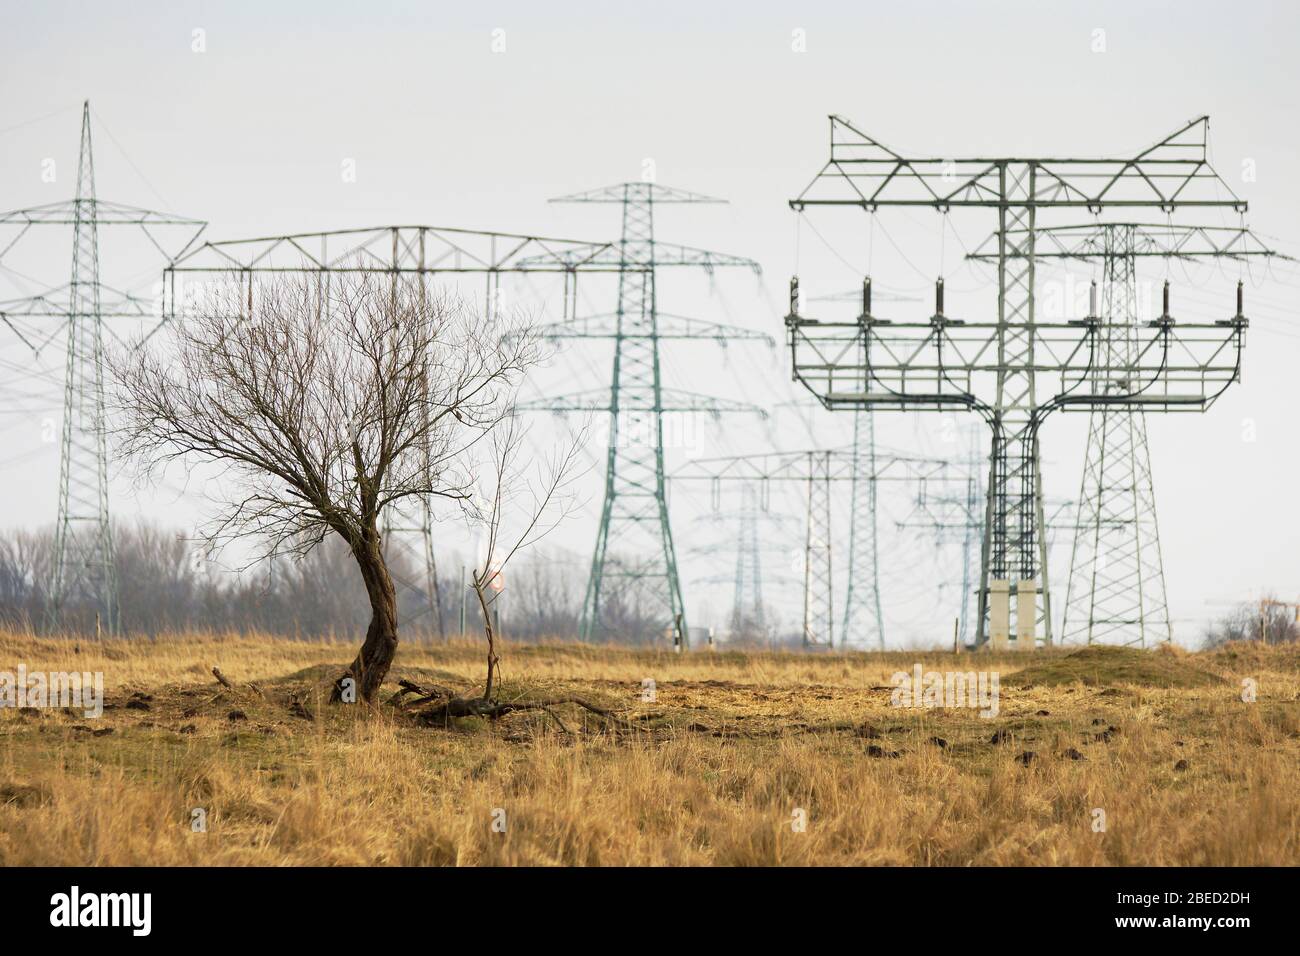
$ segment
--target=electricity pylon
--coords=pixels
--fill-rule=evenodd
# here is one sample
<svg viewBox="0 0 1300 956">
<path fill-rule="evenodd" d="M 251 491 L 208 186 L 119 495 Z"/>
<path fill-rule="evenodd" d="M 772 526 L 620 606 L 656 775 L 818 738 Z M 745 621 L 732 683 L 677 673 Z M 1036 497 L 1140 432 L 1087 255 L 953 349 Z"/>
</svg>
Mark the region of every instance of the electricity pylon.
<svg viewBox="0 0 1300 956">
<path fill-rule="evenodd" d="M 774 579 L 784 583 L 789 578 L 780 559 L 788 554 L 788 549 L 779 542 L 795 531 L 803 533 L 803 521 L 770 510 L 770 489 L 765 486 L 760 489 L 751 484 L 743 484 L 740 508 L 721 510 L 721 487 L 714 486 L 713 512 L 703 516 L 706 520 L 733 522 L 737 530 L 731 540 L 696 541 L 682 550 L 685 556 L 705 559 L 713 567 L 720 567 L 719 555 L 734 550 L 736 557 L 733 573 L 728 575 L 721 573 L 690 578 L 692 585 L 732 585 L 732 602 L 729 626 L 731 636 L 751 637 L 758 633 L 768 637 L 774 622 L 766 597 Z M 764 537 L 759 531 L 760 524 L 766 524 L 774 532 Z M 779 559 L 764 566 L 763 552 Z"/>
<path fill-rule="evenodd" d="M 881 650 L 886 646 L 879 578 L 878 523 L 877 487 L 875 478 L 876 452 L 873 413 L 868 410 L 859 410 L 854 414 L 853 475 L 851 480 L 847 586 L 841 632 L 844 636 L 861 634 L 865 643 L 873 637 Z"/>
<path fill-rule="evenodd" d="M 874 478 L 876 449 L 874 421 L 870 410 L 860 410 L 854 414 L 854 435 L 851 450 L 850 506 L 845 597 L 841 626 L 841 635 L 860 635 L 854 640 L 860 644 L 875 643 L 883 650 L 886 644 L 879 578 L 877 489 Z M 858 299 L 862 291 L 813 297 L 813 301 L 839 301 L 849 298 Z M 886 295 L 888 301 L 915 301 L 908 296 Z"/>
<path fill-rule="evenodd" d="M 550 338 L 606 338 L 615 342 L 610 389 L 520 404 L 525 408 L 559 411 L 605 411 L 609 421 L 603 504 L 581 619 L 581 638 L 588 641 L 605 632 L 602 612 L 614 600 L 637 606 L 647 600 L 657 623 L 671 631 L 675 646 L 688 642 L 684 604 L 665 493 L 663 425 L 665 413 L 744 411 L 762 413 L 757 407 L 664 388 L 661 381 L 660 341 L 664 339 L 771 339 L 761 333 L 659 313 L 656 295 L 656 270 L 669 266 L 699 267 L 711 272 L 716 267 L 743 267 L 760 272 L 753 260 L 664 243 L 655 239 L 654 214 L 655 205 L 713 203 L 723 201 L 646 182 L 630 182 L 551 200 L 566 203 L 610 203 L 622 206 L 622 229 L 618 249 L 620 270 L 616 312 L 550 326 L 544 331 Z"/>
<path fill-rule="evenodd" d="M 1097 375 L 1114 376 L 1102 364 L 1104 329 L 1093 314 L 1076 322 L 1040 323 L 1035 311 L 1036 236 L 1053 211 L 1085 209 L 1096 216 L 1115 208 L 1157 208 L 1169 215 L 1188 207 L 1228 207 L 1244 214 L 1246 206 L 1207 162 L 1207 117 L 1193 120 L 1148 149 L 1128 159 L 1003 157 L 956 159 L 903 157 L 838 117 L 831 117 L 831 158 L 790 206 L 800 214 L 809 206 L 852 206 L 874 214 L 882 206 L 930 207 L 942 214 L 953 208 L 986 208 L 997 214 L 998 298 L 996 320 L 978 324 L 944 314 L 942 277 L 937 285 L 935 314 L 925 323 L 890 322 L 866 309 L 852 322 L 824 322 L 799 314 L 796 293 L 786 322 L 794 355 L 794 376 L 830 407 L 978 411 L 990 426 L 992 437 L 980 585 L 979 640 L 1008 647 L 1014 629 L 1016 647 L 1032 650 L 1039 637 L 1052 642 L 1039 442 L 1039 427 L 1051 410 L 1101 407 L 1205 410 L 1239 375 L 1246 320 L 1241 312 L 1215 325 L 1182 325 L 1166 312 L 1138 340 L 1127 391 L 1104 393 L 1093 390 Z M 1045 398 L 1039 379 L 1059 375 L 1059 387 Z"/>
<path fill-rule="evenodd" d="M 621 274 L 614 244 L 437 226 L 380 226 L 206 242 L 176 259 L 164 270 L 164 317 L 176 319 L 186 309 L 186 280 L 238 277 L 242 307 L 253 309 L 255 277 L 292 273 L 315 276 L 322 290 L 333 273 L 381 275 L 395 282 L 400 277 L 413 277 L 424 291 L 431 276 L 456 279 L 482 275 L 485 285 L 484 307 L 491 314 L 500 306 L 499 282 L 502 274 L 549 273 L 564 277 L 562 312 L 568 318 L 577 301 L 578 276 L 585 273 Z M 410 589 L 422 595 L 430 612 L 437 616 L 436 630 L 445 638 L 438 578 L 434 532 L 435 515 L 429 499 L 423 499 L 409 513 L 395 510 L 384 515 L 385 544 L 392 547 L 398 535 L 416 535 L 424 569 L 423 586 L 408 582 Z"/>
<path fill-rule="evenodd" d="M 1092 410 L 1079 500 L 1078 527 L 1072 552 L 1061 641 L 1108 642 L 1145 646 L 1149 636 L 1156 644 L 1173 640 L 1168 604 L 1145 417 L 1142 411 L 1115 413 L 1104 407 Z M 1108 249 L 1104 264 L 1101 317 L 1113 327 L 1106 339 L 1108 368 L 1125 369 L 1130 365 L 1134 344 L 1130 333 L 1136 326 L 1137 297 L 1133 234 L 1130 228 L 1107 229 Z M 1126 377 L 1098 383 L 1098 390 L 1124 391 L 1127 386 Z"/>
<path fill-rule="evenodd" d="M 108 500 L 108 462 L 104 414 L 103 339 L 100 309 L 98 236 L 89 106 L 84 104 L 74 215 L 72 265 L 58 512 L 55 534 L 54 578 L 49 611 L 49 628 L 57 628 L 64 598 L 82 589 L 98 602 L 103 629 L 115 634 L 119 618 L 113 539 Z"/>
<path fill-rule="evenodd" d="M 730 630 L 733 635 L 754 631 L 762 632 L 766 625 L 763 599 L 762 568 L 758 537 L 758 503 L 755 488 L 748 484 L 743 487 L 738 527 L 732 611 L 730 618 Z"/>
<path fill-rule="evenodd" d="M 1063 643 L 1114 643 L 1140 646 L 1172 640 L 1145 414 L 1142 410 L 1116 411 L 1104 405 L 1091 411 L 1062 630 Z M 1244 227 L 1189 227 L 1114 221 L 1040 229 L 1038 258 L 1101 262 L 1100 312 L 1094 302 L 1091 310 L 1105 324 L 1104 354 L 1094 387 L 1099 394 L 1126 392 L 1138 323 L 1137 261 L 1143 257 L 1236 259 L 1278 256 Z M 970 258 L 991 259 L 994 253 L 977 250 Z"/>
<path fill-rule="evenodd" d="M 26 229 L 35 225 L 71 225 L 73 232 L 71 279 L 67 289 L 67 308 L 58 305 L 59 289 L 29 299 L 3 304 L 0 314 L 10 326 L 15 318 L 61 319 L 67 331 L 58 510 L 55 528 L 53 573 L 46 610 L 46 630 L 55 631 L 62 626 L 66 608 L 72 601 L 94 613 L 99 630 L 116 634 L 120 624 L 114 544 L 108 492 L 108 461 L 104 393 L 104 317 L 154 318 L 145 299 L 112 290 L 106 307 L 100 278 L 99 229 L 100 225 L 133 225 L 142 229 L 156 250 L 166 255 L 161 235 L 170 225 L 183 227 L 187 248 L 207 223 L 98 200 L 96 194 L 89 101 L 83 107 L 75 199 L 0 215 L 0 224 Z M 23 337 L 36 350 L 42 347 Z M 21 233 L 4 250 L 11 249 Z"/>
<path fill-rule="evenodd" d="M 957 480 L 958 476 L 946 460 L 889 454 L 876 456 L 869 469 L 853 449 L 817 449 L 813 450 L 692 460 L 670 475 L 671 481 L 706 480 L 713 484 L 715 502 L 722 482 L 742 481 L 765 490 L 770 482 L 794 482 L 805 486 L 805 536 L 803 570 L 803 645 L 834 647 L 834 525 L 831 510 L 831 482 L 910 482 L 919 485 Z M 847 633 L 840 637 L 840 644 L 860 642 L 855 635 Z"/>
</svg>

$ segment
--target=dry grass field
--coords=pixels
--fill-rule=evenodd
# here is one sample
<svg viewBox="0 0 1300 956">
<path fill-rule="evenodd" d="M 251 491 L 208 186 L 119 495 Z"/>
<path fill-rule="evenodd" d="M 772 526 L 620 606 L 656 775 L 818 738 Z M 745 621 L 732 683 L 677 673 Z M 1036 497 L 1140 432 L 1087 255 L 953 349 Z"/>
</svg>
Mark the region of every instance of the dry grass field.
<svg viewBox="0 0 1300 956">
<path fill-rule="evenodd" d="M 1203 654 L 1102 649 L 1029 655 L 662 653 L 564 645 L 504 648 L 502 700 L 578 695 L 621 714 L 614 722 L 571 705 L 429 727 L 395 706 L 327 705 L 319 697 L 355 651 L 353 645 L 189 636 L 101 645 L 0 634 L 0 670 L 104 671 L 107 709 L 99 720 L 60 710 L 0 709 L 0 864 L 685 865 L 845 864 L 988 865 L 1255 865 L 1300 863 L 1300 649 L 1246 645 Z M 997 670 L 1001 676 L 1000 714 L 986 720 L 972 710 L 891 707 L 891 674 L 920 662 L 927 670 Z M 468 644 L 402 647 L 390 678 L 440 683 L 469 694 L 482 685 L 483 648 Z M 206 832 L 192 832 L 193 809 L 206 810 Z M 1258 685 L 1256 702 L 1241 699 L 1246 678 Z M 235 685 L 224 689 L 211 676 L 215 664 Z M 646 679 L 655 681 L 655 700 L 642 700 Z"/>
</svg>

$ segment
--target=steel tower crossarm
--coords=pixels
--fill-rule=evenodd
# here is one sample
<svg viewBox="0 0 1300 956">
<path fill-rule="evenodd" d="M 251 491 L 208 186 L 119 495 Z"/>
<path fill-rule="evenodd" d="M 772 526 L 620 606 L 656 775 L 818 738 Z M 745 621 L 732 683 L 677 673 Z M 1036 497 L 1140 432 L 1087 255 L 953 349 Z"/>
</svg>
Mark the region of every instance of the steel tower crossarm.
<svg viewBox="0 0 1300 956">
<path fill-rule="evenodd" d="M 723 413 L 738 413 L 753 414 L 765 419 L 768 415 L 767 410 L 753 403 L 726 399 L 675 389 L 661 389 L 659 401 L 656 411 L 660 413 L 700 413 L 707 414 L 716 419 Z M 614 406 L 614 398 L 611 390 L 600 388 L 538 399 L 519 401 L 515 408 L 520 411 L 549 411 L 557 413 L 610 411 Z"/>
<path fill-rule="evenodd" d="M 828 406 L 944 411 L 973 409 L 993 418 L 997 409 L 980 397 L 982 379 L 998 375 L 1004 364 L 997 357 L 1001 323 L 968 323 L 949 319 L 937 322 L 832 322 L 791 315 L 787 320 L 794 378 Z M 1105 368 L 1107 333 L 1099 317 L 1086 317 L 1075 322 L 1039 323 L 1025 333 L 1035 356 L 1017 366 L 1036 375 L 1050 376 L 1049 398 L 1034 406 L 1037 421 L 1056 408 L 1077 409 L 1081 406 L 1109 405 L 1165 411 L 1205 411 L 1240 375 L 1247 320 L 1238 315 L 1213 323 L 1179 323 L 1168 317 L 1153 321 L 1137 331 L 1135 353 L 1128 371 L 1133 385 L 1121 393 L 1096 388 L 1096 378 Z"/>
<path fill-rule="evenodd" d="M 387 274 L 433 274 L 523 272 L 619 271 L 607 258 L 612 243 L 608 243 L 429 225 L 384 225 L 380 226 L 204 242 L 175 259 L 165 270 L 169 273 L 208 272 L 371 272 Z"/>
<path fill-rule="evenodd" d="M 607 271 L 618 271 L 621 264 L 646 267 L 652 260 L 654 267 L 685 267 L 700 268 L 707 273 L 719 268 L 742 268 L 761 275 L 761 266 L 753 259 L 655 240 L 635 239 L 633 245 L 643 245 L 628 259 L 620 258 L 630 250 L 625 246 L 604 249 L 590 255 L 591 264 L 603 267 Z M 553 271 L 564 263 L 564 257 L 547 254 L 528 256 L 521 264 L 527 269 L 543 270 L 549 267 Z M 657 199 L 643 199 L 638 196 L 629 201 L 654 204 L 664 201 Z"/>
<path fill-rule="evenodd" d="M 1133 222 L 1121 220 L 1041 227 L 1036 230 L 1035 257 L 1039 259 L 1058 259 L 1091 262 L 1103 261 L 1119 254 L 1115 249 L 1114 237 L 1119 230 L 1130 234 L 1131 241 L 1122 254 L 1130 258 L 1153 257 L 1184 260 L 1215 258 L 1242 262 L 1258 258 L 1294 261 L 1294 257 L 1283 254 L 1270 247 L 1248 227 L 1212 226 Z M 966 257 L 973 261 L 998 262 L 998 237 L 994 233 Z M 1015 230 L 1014 237 L 1022 236 L 1024 230 Z"/>
<path fill-rule="evenodd" d="M 65 334 L 73 313 L 70 305 L 72 289 L 71 284 L 65 284 L 32 296 L 0 302 L 0 321 L 37 355 Z M 99 315 L 103 320 L 108 318 L 146 320 L 158 318 L 157 299 L 115 289 L 101 282 Z M 105 324 L 104 331 L 113 335 L 111 327 Z"/>
<path fill-rule="evenodd" d="M 671 481 L 706 480 L 713 482 L 730 481 L 747 481 L 761 483 L 772 481 L 805 481 L 814 476 L 829 481 L 853 481 L 855 477 L 853 448 L 819 449 L 694 459 L 685 463 L 667 476 Z M 858 471 L 859 477 L 867 477 L 875 481 L 906 482 L 940 482 L 956 480 L 952 462 L 938 458 L 897 454 L 890 451 L 878 451 L 874 468 L 865 473 Z M 813 466 L 817 458 L 825 458 L 828 467 Z"/>
<path fill-rule="evenodd" d="M 1166 212 L 1198 206 L 1247 210 L 1247 205 L 1212 168 L 1207 155 L 1209 116 L 1195 118 L 1143 151 L 1126 158 L 1069 157 L 979 157 L 955 159 L 901 155 L 861 131 L 845 118 L 830 116 L 831 157 L 804 190 L 789 205 L 798 211 L 810 206 L 854 206 L 871 210 L 886 206 L 916 206 L 944 210 L 966 207 L 1002 209 L 1083 209 L 1093 212 L 1118 208 L 1156 208 Z M 1022 189 L 1031 177 L 1036 183 L 1032 193 Z M 1028 223 L 1007 224 L 1007 229 L 1024 228 Z"/>
<path fill-rule="evenodd" d="M 758 341 L 771 347 L 775 347 L 775 339 L 767 333 L 738 326 L 712 322 L 691 317 L 659 312 L 654 337 L 661 341 L 705 339 L 713 341 L 725 348 L 729 341 Z M 611 339 L 636 337 L 634 333 L 620 333 L 618 313 L 605 313 L 573 318 L 567 321 L 543 324 L 537 328 L 542 337 L 552 340 L 571 339 Z"/>
</svg>

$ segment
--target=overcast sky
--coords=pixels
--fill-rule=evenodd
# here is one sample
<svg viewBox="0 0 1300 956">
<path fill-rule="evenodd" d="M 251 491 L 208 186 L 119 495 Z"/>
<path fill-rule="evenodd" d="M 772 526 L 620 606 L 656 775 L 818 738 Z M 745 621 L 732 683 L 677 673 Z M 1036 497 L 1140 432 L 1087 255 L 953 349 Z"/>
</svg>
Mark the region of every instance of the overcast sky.
<svg viewBox="0 0 1300 956">
<path fill-rule="evenodd" d="M 924 301 L 889 303 L 898 317 L 926 317 L 934 275 L 948 278 L 950 312 L 988 319 L 996 306 L 992 274 L 961 260 L 993 227 L 992 216 L 955 216 L 946 231 L 933 213 L 880 214 L 871 265 L 857 247 L 824 248 L 786 207 L 827 158 L 827 113 L 841 114 L 892 147 L 922 155 L 1131 155 L 1199 114 L 1211 115 L 1212 162 L 1251 209 L 1246 221 L 1284 252 L 1300 253 L 1298 8 L 1285 2 L 1199 3 L 547 3 L 18 3 L 8 0 L 0 40 L 0 208 L 17 209 L 73 196 L 81 100 L 92 100 L 99 197 L 207 219 L 209 239 L 416 222 L 603 239 L 617 235 L 617 208 L 548 206 L 552 196 L 641 177 L 650 163 L 659 183 L 727 198 L 731 205 L 661 209 L 659 237 L 755 258 L 765 267 L 762 287 L 747 275 L 663 279 L 661 308 L 780 334 L 785 281 L 797 267 L 808 296 L 850 289 L 869 267 L 880 287 Z M 1191 644 L 1228 603 L 1268 592 L 1300 601 L 1295 371 L 1300 365 L 1294 263 L 1245 274 L 1250 332 L 1243 380 L 1205 415 L 1151 417 L 1149 431 L 1170 596 L 1178 639 Z M 781 348 L 697 343 L 666 346 L 670 385 L 776 405 L 767 426 L 737 419 L 701 429 L 669 451 L 671 468 L 687 457 L 846 443 L 849 417 L 780 406 L 797 399 Z M 52 523 L 56 500 L 62 361 L 57 345 L 36 358 L 0 328 L 0 527 Z M 888 528 L 884 579 L 892 642 L 943 640 L 957 611 L 956 555 Z M 674 520 L 689 602 L 699 623 L 725 623 L 733 557 L 720 551 L 735 527 L 710 517 L 707 490 L 674 491 Z M 1169 276 L 1179 319 L 1227 317 L 1239 268 L 1144 267 L 1145 295 Z M 1048 497 L 1078 495 L 1086 417 L 1053 420 L 1042 434 Z M 174 486 L 136 490 L 124 475 L 115 482 L 114 513 L 192 525 L 202 506 Z M 1 299 L 68 281 L 66 238 L 20 260 L 0 259 Z M 578 344 L 528 387 L 532 394 L 599 385 L 608 375 L 608 352 Z M 791 620 L 799 601 L 792 563 L 800 535 L 776 520 L 764 526 L 772 600 Z M 880 422 L 881 444 L 915 452 L 951 451 L 938 436 L 940 418 L 895 414 Z M 599 475 L 591 475 L 588 508 L 546 546 L 571 552 L 575 574 L 584 574 L 594 534 Z M 104 282 L 148 290 L 162 263 L 106 250 Z M 1063 604 L 1069 547 L 1057 547 L 1052 570 L 1057 604 Z M 885 503 L 890 526 L 910 508 L 904 494 Z M 464 548 L 449 527 L 447 551 Z"/>
</svg>

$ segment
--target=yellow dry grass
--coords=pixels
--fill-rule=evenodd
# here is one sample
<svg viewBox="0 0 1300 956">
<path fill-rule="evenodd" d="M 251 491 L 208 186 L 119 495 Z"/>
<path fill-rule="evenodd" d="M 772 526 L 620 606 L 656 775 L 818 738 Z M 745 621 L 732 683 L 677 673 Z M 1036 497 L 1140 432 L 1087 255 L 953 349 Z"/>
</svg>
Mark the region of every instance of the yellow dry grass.
<svg viewBox="0 0 1300 956">
<path fill-rule="evenodd" d="M 321 705 L 313 695 L 351 657 L 351 645 L 190 636 L 102 645 L 0 634 L 0 669 L 104 671 L 109 709 L 98 721 L 62 711 L 0 709 L 0 863 L 8 865 L 403 864 L 751 865 L 755 864 L 1124 865 L 1295 865 L 1300 859 L 1300 650 L 1251 646 L 1194 656 L 1171 652 L 1088 661 L 1085 675 L 1059 651 L 1038 655 L 661 653 L 562 645 L 505 649 L 503 695 L 522 699 L 577 694 L 624 711 L 643 730 L 621 731 L 571 707 L 514 714 L 494 723 L 468 719 L 446 729 L 421 727 L 394 709 Z M 927 670 L 998 670 L 1004 677 L 999 716 L 985 720 L 969 709 L 906 709 L 890 704 L 890 675 L 920 662 Z M 403 646 L 394 674 L 472 691 L 483 677 L 480 645 Z M 292 715 L 285 703 L 293 693 L 308 701 L 316 720 Z M 208 673 L 215 664 L 238 685 L 223 691 Z M 1040 676 L 1022 685 L 1009 677 L 1032 662 Z M 193 809 L 207 812 L 207 832 L 191 832 Z M 1256 702 L 1241 700 L 1245 678 L 1258 684 Z M 656 701 L 641 701 L 645 679 L 655 680 Z M 124 706 L 132 695 L 148 695 L 147 708 Z"/>
</svg>

